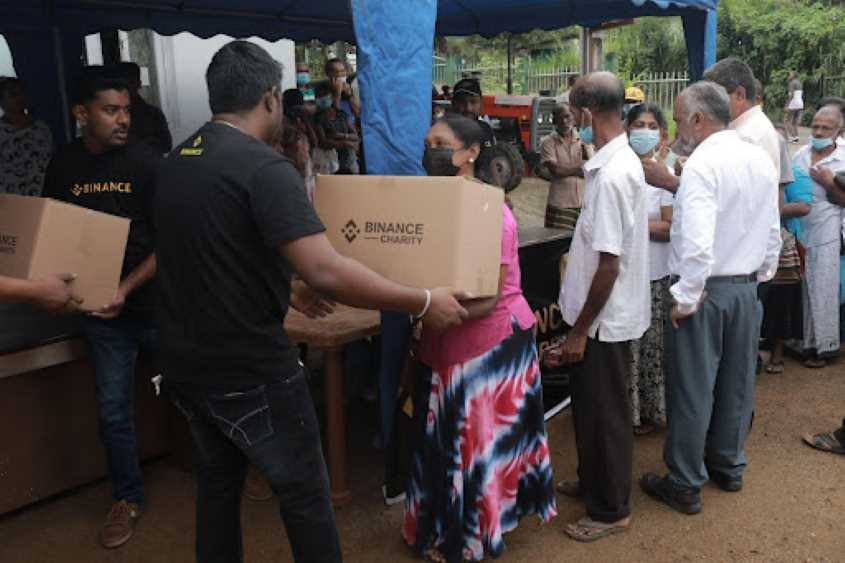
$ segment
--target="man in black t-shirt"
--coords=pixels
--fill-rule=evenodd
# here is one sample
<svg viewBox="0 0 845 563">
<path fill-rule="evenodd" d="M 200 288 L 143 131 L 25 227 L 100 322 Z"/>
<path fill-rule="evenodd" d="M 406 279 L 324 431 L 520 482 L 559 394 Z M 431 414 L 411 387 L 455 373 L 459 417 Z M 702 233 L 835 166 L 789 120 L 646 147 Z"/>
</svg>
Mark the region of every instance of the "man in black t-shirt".
<svg viewBox="0 0 845 563">
<path fill-rule="evenodd" d="M 100 434 L 106 453 L 115 503 L 109 512 L 100 534 L 103 547 L 114 548 L 128 542 L 141 512 L 144 496 L 135 429 L 134 400 L 136 360 L 139 348 L 153 348 L 155 337 L 152 321 L 153 301 L 151 280 L 155 274 L 156 265 L 150 216 L 154 173 L 162 157 L 145 144 L 128 144 L 130 121 L 130 97 L 126 84 L 96 70 L 89 70 L 76 91 L 73 113 L 81 128 L 82 136 L 56 153 L 47 169 L 43 195 L 91 209 L 127 218 L 131 221 L 119 288 L 113 302 L 100 311 L 85 317 L 83 325 L 96 375 Z"/>
<path fill-rule="evenodd" d="M 472 119 L 477 120 L 484 133 L 480 154 L 475 164 L 476 176 L 484 182 L 492 185 L 499 186 L 500 182 L 494 160 L 497 141 L 492 128 L 486 121 L 479 119 L 482 108 L 482 90 L 478 80 L 467 78 L 459 81 L 454 87 L 452 101 L 452 107 L 454 111 Z"/>
<path fill-rule="evenodd" d="M 259 45 L 235 40 L 216 52 L 206 72 L 212 119 L 171 153 L 159 171 L 154 211 L 157 239 L 165 242 L 157 250 L 163 374 L 169 395 L 189 421 L 194 439 L 198 473 L 196 555 L 199 563 L 242 559 L 239 502 L 248 462 L 261 470 L 276 494 L 296 561 L 340 562 L 341 554 L 316 416 L 296 349 L 289 342 L 282 325 L 290 304 L 307 313 L 318 299 L 310 288 L 299 284 L 291 295 L 291 276 L 295 272 L 308 286 L 332 299 L 357 307 L 398 311 L 419 315 L 434 329 L 459 324 L 468 313 L 455 299 L 463 296 L 450 289 L 421 290 L 397 285 L 334 251 L 307 197 L 293 163 L 266 145 L 278 135 L 282 120 L 280 66 Z"/>
</svg>

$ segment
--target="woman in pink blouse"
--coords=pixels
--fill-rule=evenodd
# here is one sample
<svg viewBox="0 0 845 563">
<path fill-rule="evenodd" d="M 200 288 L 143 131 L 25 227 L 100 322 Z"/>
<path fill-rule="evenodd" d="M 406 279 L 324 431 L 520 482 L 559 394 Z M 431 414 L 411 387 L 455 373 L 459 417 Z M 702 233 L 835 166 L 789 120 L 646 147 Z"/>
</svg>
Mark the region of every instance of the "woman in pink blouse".
<svg viewBox="0 0 845 563">
<path fill-rule="evenodd" d="M 544 425 L 540 374 L 533 332 L 534 316 L 521 291 L 516 222 L 509 208 L 503 204 L 500 283 L 498 295 L 463 303 L 471 315 L 463 325 L 443 332 L 422 331 L 421 354 L 425 377 L 418 384 L 423 392 L 415 413 L 416 425 L 412 443 L 412 462 L 403 533 L 405 541 L 420 555 L 434 561 L 478 561 L 487 556 L 498 557 L 504 550 L 503 534 L 515 528 L 523 515 L 536 514 L 547 523 L 556 513 L 550 457 Z M 435 122 L 427 135 L 424 165 L 430 176 L 474 176 L 474 163 L 479 154 L 483 133 L 477 122 L 451 113 Z"/>
</svg>

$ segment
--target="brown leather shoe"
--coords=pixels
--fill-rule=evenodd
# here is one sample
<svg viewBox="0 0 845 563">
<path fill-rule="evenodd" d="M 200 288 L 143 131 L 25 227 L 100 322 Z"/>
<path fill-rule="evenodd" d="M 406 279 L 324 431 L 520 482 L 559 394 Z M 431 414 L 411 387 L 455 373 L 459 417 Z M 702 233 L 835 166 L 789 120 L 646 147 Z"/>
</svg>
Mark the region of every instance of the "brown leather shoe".
<svg viewBox="0 0 845 563">
<path fill-rule="evenodd" d="M 113 505 L 107 516 L 100 533 L 100 540 L 103 547 L 110 549 L 119 547 L 126 543 L 132 537 L 134 530 L 136 524 L 141 515 L 141 508 L 136 504 L 121 500 Z"/>
</svg>

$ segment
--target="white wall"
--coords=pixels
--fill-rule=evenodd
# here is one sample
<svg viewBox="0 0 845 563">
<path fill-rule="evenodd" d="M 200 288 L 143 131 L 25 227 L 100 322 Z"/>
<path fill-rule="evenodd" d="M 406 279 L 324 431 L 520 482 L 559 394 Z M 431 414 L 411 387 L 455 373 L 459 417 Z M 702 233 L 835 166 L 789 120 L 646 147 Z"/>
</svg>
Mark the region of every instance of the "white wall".
<svg viewBox="0 0 845 563">
<path fill-rule="evenodd" d="M 215 52 L 233 38 L 222 35 L 202 39 L 188 33 L 182 33 L 172 36 L 154 35 L 153 47 L 158 75 L 159 94 L 163 111 L 167 117 L 175 146 L 184 141 L 210 118 L 205 72 Z M 295 50 L 293 41 L 283 40 L 272 43 L 256 37 L 247 39 L 265 48 L 283 67 L 282 90 L 295 87 Z"/>
</svg>

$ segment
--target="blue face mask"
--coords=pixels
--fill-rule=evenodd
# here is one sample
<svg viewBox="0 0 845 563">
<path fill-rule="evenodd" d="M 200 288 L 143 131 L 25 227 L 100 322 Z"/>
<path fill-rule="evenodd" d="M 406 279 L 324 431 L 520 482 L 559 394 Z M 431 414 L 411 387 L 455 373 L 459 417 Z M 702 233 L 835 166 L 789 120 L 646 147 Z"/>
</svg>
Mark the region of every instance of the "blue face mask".
<svg viewBox="0 0 845 563">
<path fill-rule="evenodd" d="M 593 131 L 591 126 L 588 126 L 581 129 L 579 133 L 580 138 L 583 144 L 593 144 Z"/>
<path fill-rule="evenodd" d="M 834 138 L 825 138 L 811 137 L 810 142 L 812 149 L 816 151 L 820 151 L 830 147 L 834 144 Z"/>
<path fill-rule="evenodd" d="M 301 87 L 307 85 L 310 81 L 310 74 L 306 72 L 301 73 L 296 73 L 296 79 L 297 85 Z"/>
<path fill-rule="evenodd" d="M 643 129 L 634 129 L 629 132 L 629 142 L 632 148 L 638 155 L 642 156 L 647 154 L 655 148 L 659 142 L 660 138 L 660 131 L 656 130 L 641 128 Z"/>
<path fill-rule="evenodd" d="M 329 109 L 332 105 L 333 100 L 331 96 L 324 96 L 316 99 L 316 104 L 319 109 Z"/>
</svg>

